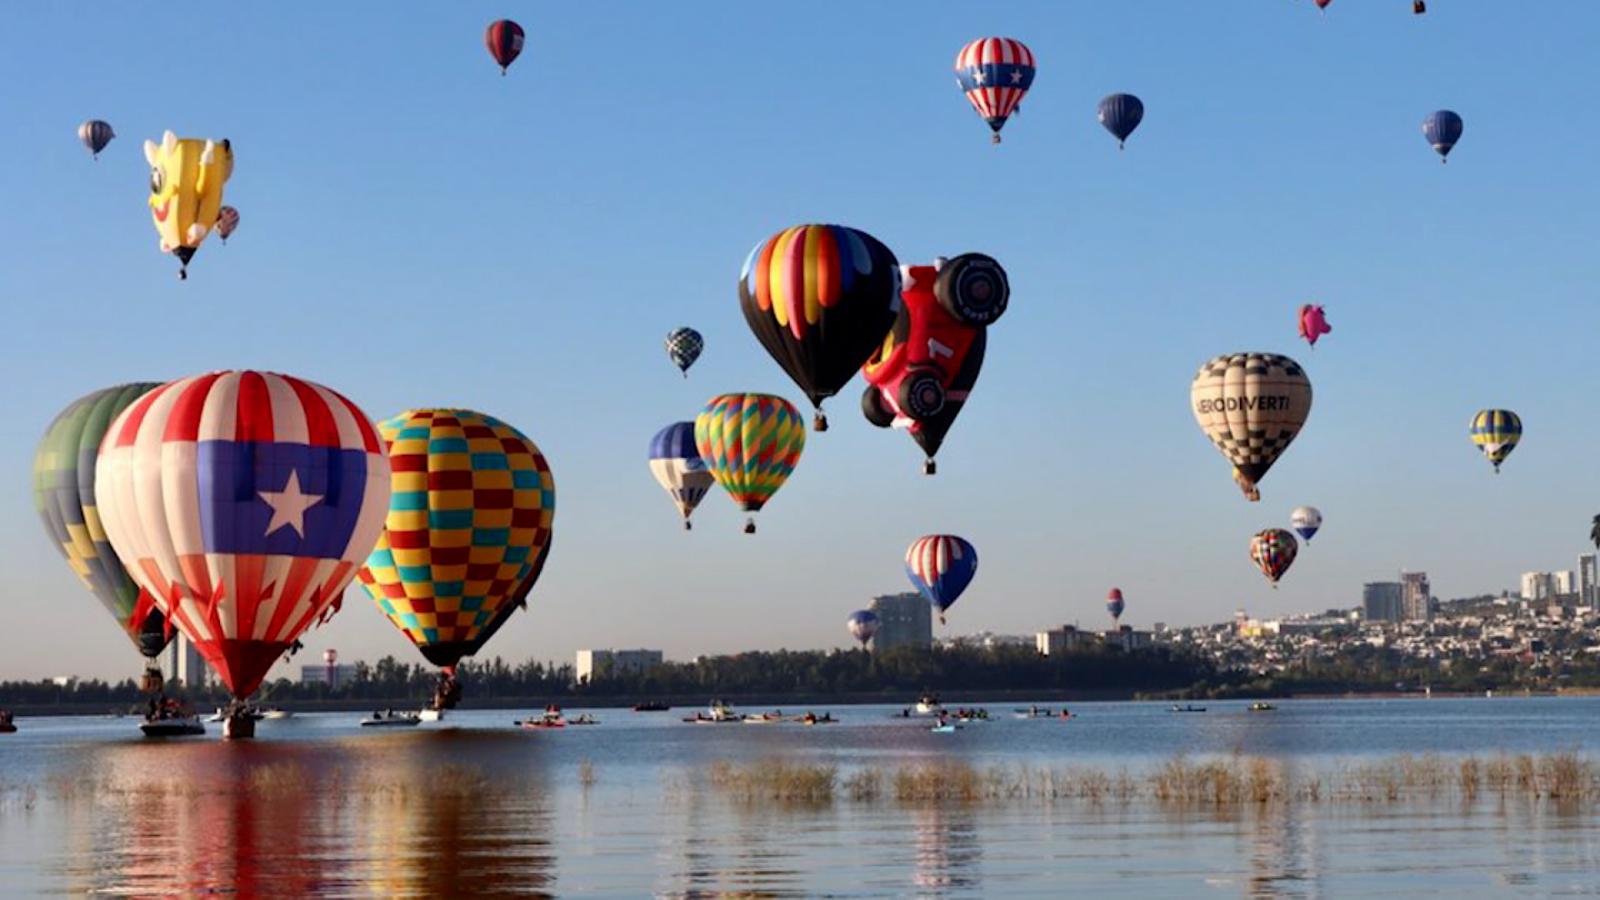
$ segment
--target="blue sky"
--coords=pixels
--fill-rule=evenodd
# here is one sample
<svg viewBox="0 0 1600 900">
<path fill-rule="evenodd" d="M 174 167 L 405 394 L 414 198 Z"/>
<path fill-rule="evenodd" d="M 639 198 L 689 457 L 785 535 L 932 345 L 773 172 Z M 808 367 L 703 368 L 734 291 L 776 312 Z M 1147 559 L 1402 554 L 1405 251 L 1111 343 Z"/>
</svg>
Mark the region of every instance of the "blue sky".
<svg viewBox="0 0 1600 900">
<path fill-rule="evenodd" d="M 518 425 L 544 448 L 558 481 L 557 546 L 533 601 L 487 652 L 567 661 L 582 646 L 653 646 L 675 657 L 740 649 L 845 645 L 844 616 L 876 593 L 903 590 L 902 552 L 918 534 L 955 531 L 979 547 L 980 571 L 947 630 L 1027 632 L 1068 620 L 1101 625 L 1105 590 L 1121 586 L 1133 625 L 1220 620 L 1241 605 L 1262 616 L 1356 604 L 1362 582 L 1425 568 L 1442 597 L 1514 586 L 1522 570 L 1572 567 L 1600 503 L 1593 464 L 1598 194 L 1592 53 L 1600 11 L 1585 4 L 1438 0 L 1419 18 L 1401 1 L 1202 3 L 1096 2 L 812 4 L 583 4 L 275 5 L 249 9 L 33 4 L 12 9 L 0 39 L 0 82 L 8 85 L 0 228 L 0 377 L 12 386 L 0 449 L 0 589 L 13 635 L 0 677 L 134 673 L 134 654 L 50 547 L 34 515 L 27 475 L 36 439 L 60 406 L 106 384 L 242 366 L 282 370 L 339 388 L 377 419 L 417 405 L 470 405 Z M 737 308 L 736 275 L 750 246 L 784 226 L 811 221 L 841 222 L 874 233 L 906 263 L 982 250 L 1008 267 L 1013 305 L 991 332 L 987 365 L 929 480 L 909 437 L 872 429 L 855 411 L 860 382 L 847 387 L 751 539 L 724 495 L 708 497 L 687 536 L 644 466 L 648 437 L 724 390 L 798 392 L 750 335 Z M 1307 367 L 1317 394 L 1307 429 L 1247 505 L 1187 410 L 1189 378 L 1207 357 L 1251 348 L 1290 353 Z M 244 218 L 230 246 L 208 242 L 180 284 L 149 223 L 141 142 L 166 130 L 233 140 L 238 162 L 226 196 Z M 997 149 L 955 85 L 949 64 L 964 41 L 994 33 L 1024 39 L 1039 57 L 1038 81 Z M 1327 525 L 1275 592 L 1247 562 L 1248 537 L 1304 502 L 1321 507 Z M 356 657 L 421 658 L 354 588 L 342 613 L 306 643 Z M 1528 434 L 1497 478 L 1465 437 L 1470 415 L 1488 405 L 1517 409 Z M 1097 99 L 1117 90 L 1142 96 L 1147 118 L 1122 154 L 1093 119 Z M 481 45 L 484 25 L 507 14 L 527 27 L 528 48 L 503 79 Z M 1466 136 L 1443 167 L 1419 135 L 1423 115 L 1443 106 L 1463 114 Z M 700 328 L 709 347 L 687 382 L 667 363 L 659 341 L 680 323 Z M 1335 330 L 1312 352 L 1294 337 L 1294 309 L 1323 302 Z M 86 117 L 108 119 L 120 135 L 94 164 L 74 139 Z"/>
</svg>

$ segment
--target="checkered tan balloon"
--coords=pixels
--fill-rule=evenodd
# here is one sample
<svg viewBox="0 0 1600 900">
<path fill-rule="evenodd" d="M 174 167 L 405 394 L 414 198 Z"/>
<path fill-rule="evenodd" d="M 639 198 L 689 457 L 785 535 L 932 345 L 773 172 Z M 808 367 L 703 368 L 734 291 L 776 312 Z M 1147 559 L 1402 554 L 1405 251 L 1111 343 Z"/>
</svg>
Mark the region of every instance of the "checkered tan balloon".
<svg viewBox="0 0 1600 900">
<path fill-rule="evenodd" d="M 1264 353 L 1237 353 L 1216 357 L 1202 366 L 1191 384 L 1191 404 L 1197 423 L 1234 467 L 1234 476 L 1249 500 L 1260 500 L 1256 485 L 1302 429 L 1311 407 L 1312 386 L 1300 365 L 1286 356 Z"/>
<path fill-rule="evenodd" d="M 383 613 L 437 665 L 453 666 L 504 607 L 511 603 L 551 536 L 555 491 L 549 464 L 535 444 L 515 428 L 491 416 L 469 410 L 427 409 L 407 411 L 378 425 L 389 448 L 393 492 L 384 532 L 358 577 Z"/>
</svg>

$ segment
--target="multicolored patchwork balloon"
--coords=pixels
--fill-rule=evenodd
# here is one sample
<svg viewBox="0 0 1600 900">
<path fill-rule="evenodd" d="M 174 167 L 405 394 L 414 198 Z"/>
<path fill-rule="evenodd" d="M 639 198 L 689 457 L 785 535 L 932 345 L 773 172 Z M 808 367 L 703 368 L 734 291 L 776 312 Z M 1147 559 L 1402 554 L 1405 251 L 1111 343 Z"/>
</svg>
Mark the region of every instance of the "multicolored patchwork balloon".
<svg viewBox="0 0 1600 900">
<path fill-rule="evenodd" d="M 378 424 L 393 467 L 392 496 L 382 532 L 358 577 L 383 614 L 413 642 L 429 662 L 449 670 L 477 649 L 481 633 L 533 586 L 528 580 L 551 538 L 556 490 L 548 463 L 536 445 L 517 429 L 485 413 L 462 409 L 419 409 L 406 411 Z"/>
<path fill-rule="evenodd" d="M 928 535 L 915 540 L 907 550 L 905 561 L 907 575 L 914 587 L 936 608 L 941 623 L 945 622 L 945 611 L 956 602 L 975 576 L 978 561 L 975 548 L 964 539 L 953 535 Z"/>
<path fill-rule="evenodd" d="M 1251 560 L 1263 574 L 1275 589 L 1279 580 L 1293 564 L 1298 552 L 1298 544 L 1294 536 L 1287 531 L 1275 528 L 1261 531 L 1252 538 L 1250 549 Z"/>
<path fill-rule="evenodd" d="M 1267 353 L 1233 353 L 1216 357 L 1202 366 L 1191 383 L 1191 404 L 1196 421 L 1218 449 L 1234 466 L 1234 479 L 1251 502 L 1260 500 L 1258 483 L 1302 429 L 1311 407 L 1312 387 L 1301 366 L 1289 357 Z"/>
<path fill-rule="evenodd" d="M 96 498 L 96 463 L 99 447 L 114 418 L 159 383 L 131 383 L 96 391 L 73 402 L 52 421 L 36 450 L 33 467 L 34 502 L 47 531 L 85 586 L 109 611 L 142 655 L 153 661 L 169 643 L 172 632 L 153 598 L 131 578 L 105 536 Z"/>
<path fill-rule="evenodd" d="M 1470 430 L 1471 440 L 1491 463 L 1495 472 L 1499 472 L 1500 466 L 1520 442 L 1523 428 L 1520 418 L 1514 411 L 1502 409 L 1486 409 L 1477 413 L 1472 420 Z"/>
<path fill-rule="evenodd" d="M 818 431 L 827 429 L 820 405 L 845 385 L 890 332 L 900 308 L 900 274 L 897 261 L 887 247 L 865 232 L 838 225 L 802 225 L 787 229 L 758 244 L 746 259 L 740 275 L 739 298 L 747 323 L 761 344 L 810 399 L 817 411 L 813 424 Z"/>
<path fill-rule="evenodd" d="M 958 52 L 954 66 L 959 86 L 976 111 L 992 129 L 992 144 L 1001 143 L 1000 132 L 1009 117 L 1014 113 L 1033 82 L 1036 71 L 1034 54 L 1021 42 L 1012 38 L 990 37 L 971 41 Z"/>
<path fill-rule="evenodd" d="M 697 449 L 708 470 L 741 509 L 752 514 L 759 511 L 792 474 L 805 445 L 805 427 L 799 413 L 793 405 L 781 397 L 757 393 L 729 393 L 712 398 L 695 421 L 694 431 Z M 745 523 L 744 533 L 755 533 L 754 516 Z"/>
<path fill-rule="evenodd" d="M 685 530 L 692 528 L 690 516 L 709 490 L 715 480 L 702 459 L 696 446 L 694 422 L 683 421 L 671 424 L 657 433 L 651 440 L 649 464 L 650 471 L 662 488 L 667 491 L 682 516 Z"/>
<path fill-rule="evenodd" d="M 704 344 L 702 335 L 693 328 L 681 327 L 670 331 L 665 340 L 665 348 L 670 359 L 686 378 L 688 370 L 702 353 Z"/>
<path fill-rule="evenodd" d="M 346 398 L 321 385 L 284 375 L 251 371 L 227 371 L 187 377 L 153 389 L 116 416 L 99 450 L 95 488 L 105 532 L 131 577 L 199 650 L 235 698 L 246 698 L 301 634 L 336 611 L 346 587 L 380 535 L 390 496 L 390 467 L 381 442 L 366 415 Z"/>
</svg>

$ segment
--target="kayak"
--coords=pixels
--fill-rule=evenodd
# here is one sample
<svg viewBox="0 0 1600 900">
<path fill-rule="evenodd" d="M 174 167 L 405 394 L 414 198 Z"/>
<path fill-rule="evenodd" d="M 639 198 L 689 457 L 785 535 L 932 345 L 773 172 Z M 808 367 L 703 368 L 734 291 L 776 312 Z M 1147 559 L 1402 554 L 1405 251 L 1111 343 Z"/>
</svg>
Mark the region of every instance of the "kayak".
<svg viewBox="0 0 1600 900">
<path fill-rule="evenodd" d="M 535 720 L 523 720 L 515 721 L 514 724 L 525 729 L 549 729 L 564 728 L 567 724 L 564 720 L 558 719 L 544 720 L 546 719 L 539 719 Z"/>
<path fill-rule="evenodd" d="M 14 723 L 0 723 L 0 733 L 14 733 L 18 730 Z"/>
<path fill-rule="evenodd" d="M 206 733 L 203 723 L 197 718 L 180 718 L 176 719 L 154 720 L 141 723 L 140 729 L 146 737 L 160 738 L 202 735 Z"/>
<path fill-rule="evenodd" d="M 952 733 L 958 730 L 962 726 L 952 723 L 941 725 L 934 725 L 929 730 L 934 733 Z"/>
</svg>

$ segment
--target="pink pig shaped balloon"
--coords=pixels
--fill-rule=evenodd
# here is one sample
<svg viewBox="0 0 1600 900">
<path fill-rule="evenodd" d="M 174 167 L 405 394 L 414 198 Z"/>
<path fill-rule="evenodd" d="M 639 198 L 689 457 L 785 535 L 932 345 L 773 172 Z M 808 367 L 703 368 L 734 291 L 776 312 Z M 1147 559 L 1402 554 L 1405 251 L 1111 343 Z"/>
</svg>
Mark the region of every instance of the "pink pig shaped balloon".
<svg viewBox="0 0 1600 900">
<path fill-rule="evenodd" d="M 1331 326 L 1327 323 L 1323 307 L 1319 305 L 1305 304 L 1300 307 L 1298 318 L 1299 334 L 1314 348 L 1318 339 L 1322 335 L 1331 333 Z"/>
</svg>

